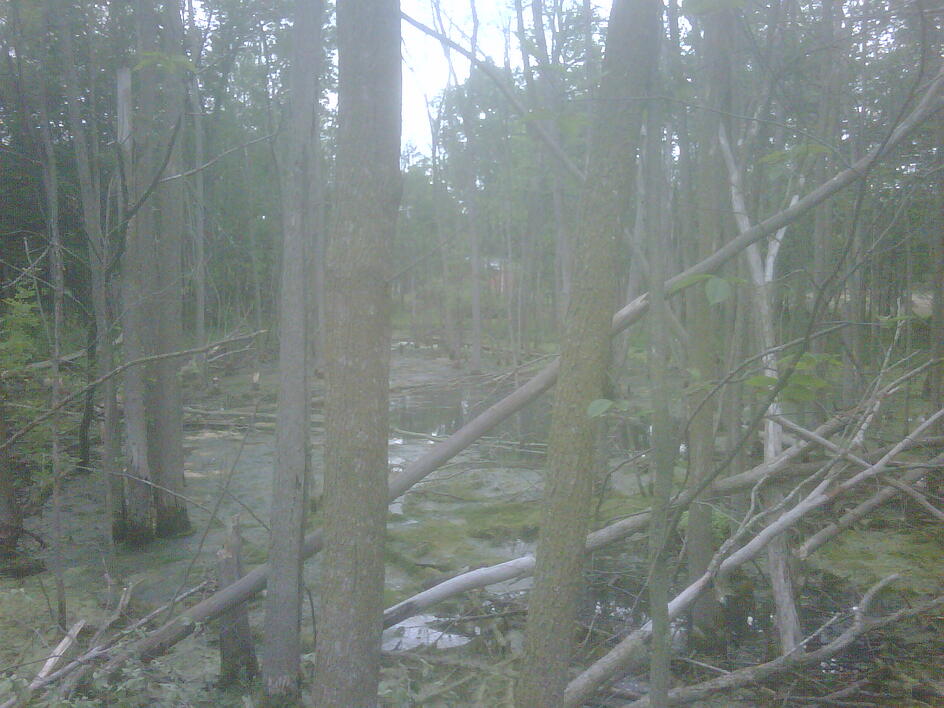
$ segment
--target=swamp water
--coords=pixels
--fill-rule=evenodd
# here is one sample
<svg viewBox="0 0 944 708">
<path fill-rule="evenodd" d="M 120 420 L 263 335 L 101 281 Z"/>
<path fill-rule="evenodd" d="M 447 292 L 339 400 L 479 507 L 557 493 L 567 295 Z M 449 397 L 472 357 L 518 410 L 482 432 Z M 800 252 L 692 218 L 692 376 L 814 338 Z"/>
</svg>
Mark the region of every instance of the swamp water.
<svg viewBox="0 0 944 708">
<path fill-rule="evenodd" d="M 104 489 L 98 475 L 72 476 L 63 483 L 62 510 L 63 563 L 70 623 L 85 618 L 92 626 L 106 615 L 103 604 L 113 605 L 125 584 L 134 583 L 133 610 L 138 616 L 168 601 L 174 595 L 215 576 L 216 552 L 225 541 L 228 520 L 239 515 L 244 570 L 266 560 L 275 433 L 268 419 L 274 408 L 275 375 L 264 375 L 257 394 L 250 392 L 250 374 L 242 374 L 222 380 L 219 393 L 198 403 L 200 414 L 188 416 L 185 432 L 185 493 L 194 533 L 184 537 L 159 540 L 143 550 L 116 549 L 122 585 L 106 576 Z M 546 413 L 539 410 L 514 418 L 498 432 L 468 448 L 389 507 L 385 604 L 392 605 L 447 574 L 508 560 L 533 550 L 539 514 L 541 445 L 518 443 L 543 439 Z M 394 470 L 425 453 L 438 437 L 447 436 L 509 389 L 513 382 L 462 376 L 444 359 L 413 353 L 394 355 L 391 374 L 391 430 L 388 461 Z M 54 602 L 54 576 L 49 570 L 23 579 L 0 579 L 0 668 L 40 660 L 49 655 L 55 637 L 49 608 Z M 456 621 L 456 615 L 498 611 L 489 598 L 525 589 L 531 580 L 523 579 L 433 609 L 385 631 L 383 650 L 396 653 L 424 647 L 434 652 L 468 645 L 484 632 L 482 622 Z M 168 655 L 151 664 L 169 685 L 198 683 L 211 693 L 219 665 L 214 625 L 182 642 Z M 320 491 L 323 432 L 320 421 L 321 380 L 313 388 L 312 465 L 315 497 Z M 52 504 L 47 502 L 42 515 L 27 519 L 27 527 L 53 544 Z M 316 602 L 318 563 L 309 561 L 304 568 L 312 602 Z M 263 616 L 257 599 L 250 615 L 259 648 Z M 218 413 L 246 412 L 245 418 L 200 425 Z M 311 642 L 311 611 L 305 602 L 303 637 Z M 255 428 L 245 427 L 256 404 L 260 398 Z M 41 554 L 48 569 L 55 564 L 50 547 Z M 31 676 L 40 665 L 19 674 Z M 318 524 L 316 510 L 309 527 Z"/>
</svg>

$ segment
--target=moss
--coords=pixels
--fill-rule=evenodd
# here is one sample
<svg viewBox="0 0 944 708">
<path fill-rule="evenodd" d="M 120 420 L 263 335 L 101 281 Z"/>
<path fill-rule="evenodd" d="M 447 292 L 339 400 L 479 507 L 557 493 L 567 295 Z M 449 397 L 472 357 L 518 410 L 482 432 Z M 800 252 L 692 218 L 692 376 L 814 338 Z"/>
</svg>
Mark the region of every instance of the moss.
<svg viewBox="0 0 944 708">
<path fill-rule="evenodd" d="M 463 518 L 469 529 L 468 534 L 474 537 L 498 542 L 518 539 L 530 541 L 536 540 L 541 506 L 536 502 L 509 502 L 507 503 L 484 503 L 470 506 L 461 512 Z"/>
<path fill-rule="evenodd" d="M 944 547 L 941 539 L 917 532 L 907 532 L 884 529 L 880 530 L 849 530 L 810 557 L 810 564 L 824 572 L 849 581 L 861 591 L 893 573 L 898 573 L 902 577 L 895 583 L 898 588 L 916 594 L 930 594 L 939 592 L 944 586 L 944 577 L 939 570 L 944 563 Z"/>
</svg>

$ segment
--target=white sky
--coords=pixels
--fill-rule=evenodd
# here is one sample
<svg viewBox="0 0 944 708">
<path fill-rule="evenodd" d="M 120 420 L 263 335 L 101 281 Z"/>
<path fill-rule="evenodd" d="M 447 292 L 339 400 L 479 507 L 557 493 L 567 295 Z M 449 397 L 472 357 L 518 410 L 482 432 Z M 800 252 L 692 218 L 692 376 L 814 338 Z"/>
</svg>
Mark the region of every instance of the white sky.
<svg viewBox="0 0 944 708">
<path fill-rule="evenodd" d="M 448 84 L 448 66 L 440 43 L 403 21 L 402 28 L 403 84 L 403 146 L 411 144 L 424 154 L 429 154 L 431 141 L 425 99 L 433 100 Z M 504 39 L 503 28 L 509 24 L 514 28 L 513 4 L 504 0 L 475 0 L 479 22 L 479 55 L 485 54 L 501 67 L 504 57 Z M 456 26 L 449 34 L 453 40 L 465 47 L 470 47 L 469 39 L 460 32 L 470 33 L 473 26 L 469 0 L 440 0 L 444 20 L 448 32 L 450 21 Z M 430 0 L 401 0 L 402 11 L 426 25 L 434 28 Z M 458 81 L 463 82 L 469 75 L 469 62 L 453 50 L 451 54 Z M 516 46 L 512 44 L 512 64 L 518 66 Z"/>
</svg>

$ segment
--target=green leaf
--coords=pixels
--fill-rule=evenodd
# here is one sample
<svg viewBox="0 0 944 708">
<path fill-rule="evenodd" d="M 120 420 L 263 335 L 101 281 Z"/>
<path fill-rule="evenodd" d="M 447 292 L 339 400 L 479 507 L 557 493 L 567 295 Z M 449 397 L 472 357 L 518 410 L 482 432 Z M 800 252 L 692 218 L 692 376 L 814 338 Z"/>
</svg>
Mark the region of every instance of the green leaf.
<svg viewBox="0 0 944 708">
<path fill-rule="evenodd" d="M 709 302 L 714 305 L 722 303 L 729 299 L 733 293 L 732 285 L 726 279 L 713 276 L 705 283 L 705 291 Z"/>
<path fill-rule="evenodd" d="M 605 399 L 597 399 L 588 404 L 587 413 L 588 417 L 593 418 L 598 417 L 606 413 L 614 404 L 613 400 Z"/>
</svg>

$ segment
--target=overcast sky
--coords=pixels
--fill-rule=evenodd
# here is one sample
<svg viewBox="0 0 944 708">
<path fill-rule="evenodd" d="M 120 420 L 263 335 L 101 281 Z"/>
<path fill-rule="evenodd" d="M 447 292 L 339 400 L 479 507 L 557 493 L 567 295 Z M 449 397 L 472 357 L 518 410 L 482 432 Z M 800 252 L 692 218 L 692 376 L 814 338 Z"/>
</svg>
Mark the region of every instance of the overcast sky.
<svg viewBox="0 0 944 708">
<path fill-rule="evenodd" d="M 425 154 L 429 154 L 430 135 L 425 99 L 433 99 L 446 87 L 448 80 L 448 66 L 440 44 L 404 21 L 402 25 L 403 85 L 403 146 L 411 144 Z M 499 65 L 503 63 L 504 43 L 503 29 L 511 20 L 514 12 L 507 8 L 505 0 L 477 0 L 476 7 L 480 25 L 478 42 L 480 51 L 491 58 Z M 451 20 L 456 26 L 451 33 L 452 38 L 464 46 L 470 45 L 460 32 L 471 32 L 472 22 L 469 0 L 440 0 L 447 29 Z M 434 26 L 429 0 L 401 0 L 401 10 L 428 26 Z M 469 72 L 469 62 L 455 52 L 451 53 L 459 82 L 465 81 Z"/>
</svg>

